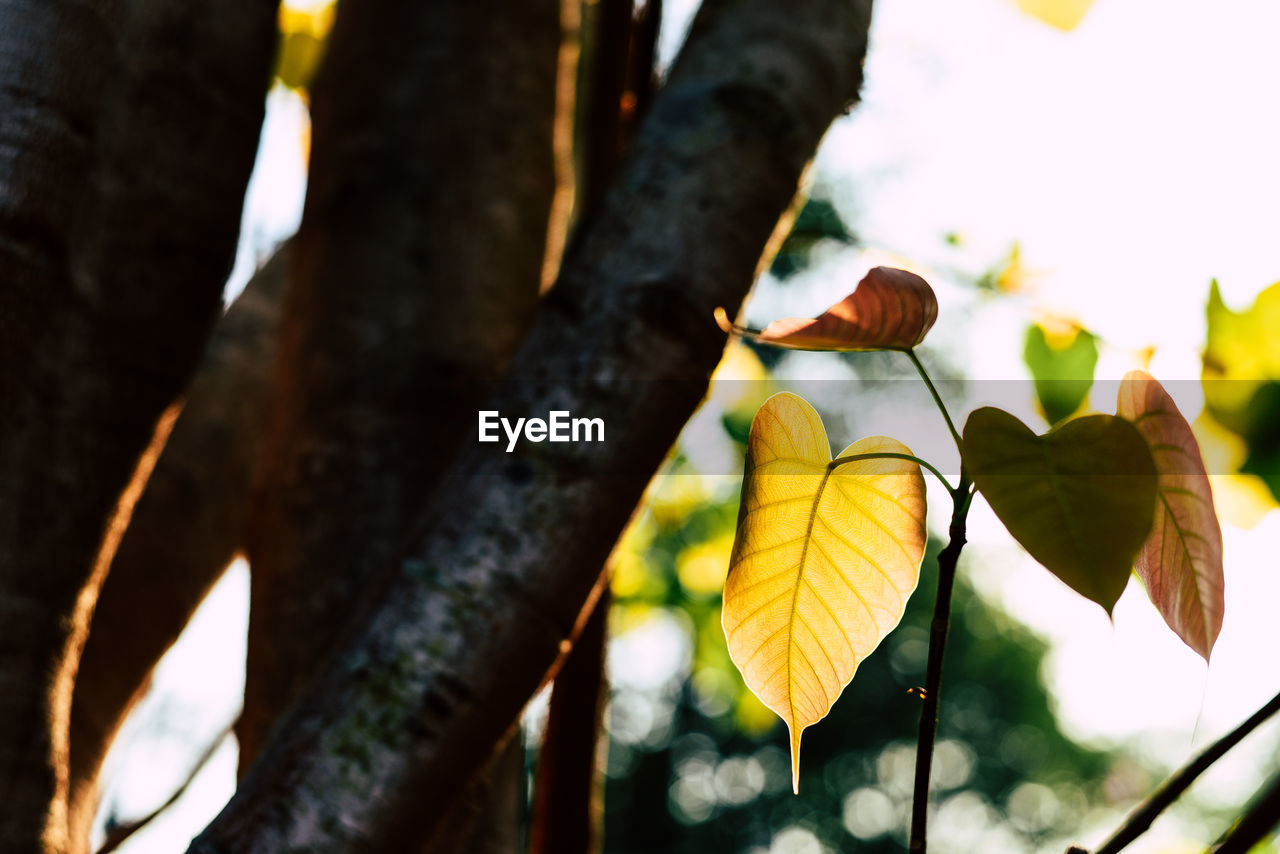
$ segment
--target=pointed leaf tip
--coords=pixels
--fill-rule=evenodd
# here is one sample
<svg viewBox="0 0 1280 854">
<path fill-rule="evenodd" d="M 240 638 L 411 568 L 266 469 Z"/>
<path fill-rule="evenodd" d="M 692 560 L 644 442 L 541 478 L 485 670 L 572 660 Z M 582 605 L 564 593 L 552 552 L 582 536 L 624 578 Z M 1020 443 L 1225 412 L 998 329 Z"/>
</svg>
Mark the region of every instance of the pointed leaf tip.
<svg viewBox="0 0 1280 854">
<path fill-rule="evenodd" d="M 759 332 L 734 328 L 763 342 L 792 349 L 847 351 L 892 349 L 906 350 L 920 343 L 936 321 L 938 306 L 934 291 L 923 278 L 906 270 L 880 266 L 869 271 L 852 293 L 816 318 L 787 318 L 774 321 Z"/>
<path fill-rule="evenodd" d="M 1220 524 L 1215 511 L 1212 492 L 1197 440 L 1171 396 L 1158 381 L 1143 371 L 1132 371 L 1124 377 L 1118 393 L 1117 414 L 1133 423 L 1150 446 L 1159 480 L 1152 531 L 1136 557 L 1135 568 L 1153 603 L 1171 629 L 1193 650 L 1208 661 L 1222 625 L 1224 610 L 1223 548 Z"/>
<path fill-rule="evenodd" d="M 791 751 L 791 759 L 793 790 L 793 795 L 798 795 L 799 760 L 801 739 L 803 732 L 803 728 L 793 727 L 788 723 Z"/>
<path fill-rule="evenodd" d="M 825 717 L 860 663 L 897 624 L 917 581 L 925 544 L 925 489 L 918 463 L 893 457 L 861 460 L 833 468 L 827 436 L 818 413 L 800 397 L 784 392 L 772 396 L 758 411 L 751 427 L 737 530 L 725 587 L 722 620 L 729 653 L 751 691 L 788 724 L 792 751 L 793 791 L 798 791 L 799 749 L 803 730 Z M 882 453 L 910 454 L 905 445 L 884 437 L 871 437 L 851 444 L 839 456 Z"/>
</svg>

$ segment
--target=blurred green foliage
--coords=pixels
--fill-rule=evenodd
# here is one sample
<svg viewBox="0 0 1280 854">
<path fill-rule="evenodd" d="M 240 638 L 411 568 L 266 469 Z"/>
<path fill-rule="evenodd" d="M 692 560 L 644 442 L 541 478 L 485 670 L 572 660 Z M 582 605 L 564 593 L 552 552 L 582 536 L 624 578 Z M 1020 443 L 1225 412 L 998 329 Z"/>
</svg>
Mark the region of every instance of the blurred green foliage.
<svg viewBox="0 0 1280 854">
<path fill-rule="evenodd" d="M 769 273 L 779 279 L 784 279 L 808 268 L 811 264 L 813 249 L 826 240 L 851 246 L 856 242 L 831 201 L 815 196 L 806 201 L 797 215 L 791 229 L 774 258 Z"/>
</svg>

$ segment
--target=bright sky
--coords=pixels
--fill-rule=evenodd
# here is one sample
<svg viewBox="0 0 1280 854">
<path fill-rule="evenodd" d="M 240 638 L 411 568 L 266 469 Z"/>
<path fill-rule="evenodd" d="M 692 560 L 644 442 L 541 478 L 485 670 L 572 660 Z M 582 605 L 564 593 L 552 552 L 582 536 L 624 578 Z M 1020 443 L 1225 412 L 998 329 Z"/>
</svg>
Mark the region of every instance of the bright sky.
<svg viewBox="0 0 1280 854">
<path fill-rule="evenodd" d="M 1026 378 L 1021 362 L 1022 332 L 1033 308 L 1075 317 L 1106 340 L 1098 376 L 1117 378 L 1133 364 L 1132 349 L 1158 347 L 1151 369 L 1160 379 L 1197 379 L 1208 281 L 1217 276 L 1228 302 L 1239 308 L 1280 275 L 1280 158 L 1276 34 L 1280 32 L 1280 4 L 1233 0 L 1206 5 L 1188 0 L 1099 0 L 1075 32 L 1061 33 L 1019 12 L 1010 0 L 883 0 L 877 4 L 863 105 L 831 131 L 820 153 L 818 173 L 873 253 L 834 260 L 788 294 L 799 302 L 755 306 L 792 315 L 815 313 L 846 293 L 859 268 L 893 256 L 932 276 L 943 310 L 929 343 L 977 379 Z M 1186 756 L 1199 715 L 1198 744 L 1234 725 L 1280 688 L 1280 671 L 1266 636 L 1280 592 L 1273 556 L 1280 537 L 1280 514 L 1272 513 L 1250 531 L 1226 525 L 1227 619 L 1210 671 L 1168 631 L 1135 582 L 1117 606 L 1113 628 L 1099 608 L 1076 597 L 1021 553 L 981 503 L 971 520 L 971 542 L 962 569 L 988 595 L 1054 641 L 1044 675 L 1069 733 L 1105 743 L 1137 745 L 1172 765 Z M 189 656 L 158 674 L 158 691 L 136 728 L 119 802 L 130 816 L 163 798 L 168 787 L 154 768 L 175 765 L 172 738 L 185 749 L 218 731 L 238 698 L 243 646 L 226 642 L 227 626 L 242 634 L 248 588 L 239 569 L 221 586 L 177 655 Z M 304 188 L 305 107 L 293 94 L 272 92 L 231 292 L 239 289 L 263 254 L 297 227 Z M 233 788 L 234 750 L 227 746 L 174 815 L 139 834 L 125 852 L 176 851 L 219 807 Z M 1003 257 L 1017 240 L 1036 291 L 1026 298 L 973 309 L 971 295 L 949 282 L 950 270 L 976 273 Z M 1214 773 L 1210 788 L 1235 803 L 1256 779 L 1255 761 L 1265 746 L 1256 744 Z M 664 54 L 673 52 L 692 3 L 672 0 L 665 9 Z M 148 732 L 147 722 L 170 721 L 195 714 L 199 732 Z M 1178 838 L 1175 824 L 1157 827 L 1144 851 Z M 610 657 L 623 682 L 628 655 Z M 964 240 L 959 250 L 942 241 L 952 231 Z M 204 693 L 214 683 L 226 690 L 217 699 Z"/>
<path fill-rule="evenodd" d="M 1163 380 L 1195 380 L 1204 338 L 1204 303 L 1210 278 L 1219 277 L 1227 300 L 1240 306 L 1280 276 L 1280 160 L 1273 151 L 1280 132 L 1274 35 L 1280 31 L 1280 5 L 1248 2 L 1216 3 L 1212 10 L 1187 2 L 1099 0 L 1077 30 L 1064 34 L 1023 14 L 1005 0 L 878 3 L 864 104 L 830 133 L 819 159 L 869 245 L 899 253 L 917 266 L 956 264 L 941 236 L 959 232 L 978 271 L 1019 241 L 1036 290 L 1027 302 L 1077 318 L 1107 341 L 1098 376 L 1115 380 L 1134 363 L 1129 348 L 1158 347 L 1152 370 Z M 1117 609 L 1114 634 L 1101 609 L 1081 602 L 1014 550 L 999 593 L 1010 610 L 1057 641 L 1048 676 L 1068 725 L 1078 734 L 1127 739 L 1165 728 L 1191 735 L 1204 685 L 1204 666 L 1166 630 L 1135 583 Z M 1228 618 L 1214 660 L 1201 730 L 1211 734 L 1241 718 L 1280 688 L 1280 667 L 1260 668 L 1254 639 L 1268 624 L 1255 602 L 1274 601 L 1280 582 L 1266 549 L 1280 531 L 1275 516 L 1250 532 L 1227 527 Z M 966 374 L 980 380 L 1026 376 L 1019 358 L 1028 305 L 981 311 L 963 331 L 947 333 L 947 291 L 938 324 L 943 346 L 968 362 Z M 997 521 L 975 519 L 979 547 L 970 558 L 970 572 L 984 587 L 982 558 L 1009 541 Z M 837 297 L 847 291 L 847 279 L 831 285 Z M 1098 408 L 1114 407 L 1099 395 Z"/>
</svg>

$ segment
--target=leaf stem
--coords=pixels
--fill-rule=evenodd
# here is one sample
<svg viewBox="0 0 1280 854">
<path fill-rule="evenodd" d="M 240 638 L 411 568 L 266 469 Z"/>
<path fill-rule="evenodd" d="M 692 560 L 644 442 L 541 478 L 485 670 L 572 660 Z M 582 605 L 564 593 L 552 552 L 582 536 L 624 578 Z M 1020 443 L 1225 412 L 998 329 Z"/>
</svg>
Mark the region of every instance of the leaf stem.
<svg viewBox="0 0 1280 854">
<path fill-rule="evenodd" d="M 936 405 L 941 413 L 952 436 L 958 450 L 963 458 L 963 450 L 961 437 L 938 391 L 923 365 L 915 353 L 913 347 L 902 350 L 909 358 L 926 385 Z"/>
<path fill-rule="evenodd" d="M 962 467 L 959 486 L 952 490 L 953 510 L 949 530 L 950 541 L 938 557 L 939 573 L 934 612 L 931 624 L 925 686 L 919 722 L 909 850 L 913 854 L 923 854 L 926 850 L 926 832 L 933 747 L 936 737 L 942 667 L 949 625 L 950 606 L 957 564 L 966 539 L 966 522 L 971 497 L 968 473 Z"/>
<path fill-rule="evenodd" d="M 1123 825 L 1114 832 L 1094 854 L 1115 854 L 1144 833 L 1160 813 L 1174 802 L 1199 776 L 1267 719 L 1280 710 L 1280 694 L 1278 694 L 1233 730 L 1210 745 L 1188 762 L 1158 787 L 1128 816 Z"/>
<path fill-rule="evenodd" d="M 914 462 L 933 473 L 942 483 L 946 488 L 948 492 L 954 494 L 955 490 L 937 468 L 927 461 L 913 455 L 894 452 L 873 452 L 871 453 L 851 455 L 834 459 L 828 465 L 828 470 L 832 471 L 839 466 L 864 460 L 879 459 L 899 459 Z"/>
</svg>

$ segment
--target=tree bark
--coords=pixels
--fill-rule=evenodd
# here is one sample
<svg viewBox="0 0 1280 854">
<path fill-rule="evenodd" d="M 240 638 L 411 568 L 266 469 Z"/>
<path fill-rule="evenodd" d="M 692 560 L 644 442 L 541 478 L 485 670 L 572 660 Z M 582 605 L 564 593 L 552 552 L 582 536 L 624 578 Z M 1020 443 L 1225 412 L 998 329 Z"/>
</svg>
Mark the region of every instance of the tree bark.
<svg viewBox="0 0 1280 854">
<path fill-rule="evenodd" d="M 526 811 L 525 753 L 522 735 L 518 727 L 484 772 L 474 779 L 466 795 L 460 799 L 456 810 L 436 838 L 425 840 L 421 848 L 422 854 L 521 854 L 524 850 L 522 830 Z"/>
<path fill-rule="evenodd" d="M 287 259 L 286 245 L 258 271 L 216 327 L 200 369 L 186 394 L 181 412 L 132 515 L 103 586 L 90 627 L 74 688 L 70 724 L 70 823 L 75 850 L 87 850 L 89 828 L 98 804 L 97 780 L 101 764 L 125 716 L 146 691 L 154 665 L 179 636 L 200 603 L 243 544 L 247 499 L 264 422 Z"/>
<path fill-rule="evenodd" d="M 378 590 L 411 518 L 425 502 L 455 447 L 474 423 L 476 406 L 515 352 L 537 306 L 547 219 L 555 186 L 551 142 L 559 37 L 558 0 L 494 3 L 406 4 L 397 0 L 354 0 L 339 6 L 325 61 L 313 88 L 313 157 L 302 225 L 295 239 L 262 473 L 255 491 L 249 533 L 252 585 L 245 707 L 238 729 L 242 773 L 252 764 L 276 719 L 288 708 L 371 589 Z"/>
<path fill-rule="evenodd" d="M 627 167 L 567 261 L 513 367 L 485 408 L 513 417 L 545 417 L 554 409 L 604 419 L 605 443 L 523 443 L 508 454 L 494 444 L 469 444 L 450 470 L 430 511 L 420 518 L 378 607 L 281 723 L 229 806 L 192 845 L 193 852 L 367 851 L 403 849 L 405 841 L 445 820 L 462 783 L 476 773 L 555 663 L 607 555 L 652 474 L 701 397 L 725 342 L 712 317 L 717 305 L 736 309 L 750 283 L 758 256 L 795 191 L 798 178 L 830 120 L 857 97 L 871 3 L 805 0 L 784 5 L 765 0 L 708 0 L 698 13 L 687 47 L 638 134 Z"/>
<path fill-rule="evenodd" d="M 275 26 L 275 5 L 265 0 L 195 9 L 176 0 L 11 0 L 0 7 L 0 275 L 0 472 L 0 733 L 0 850 L 19 852 L 66 850 L 67 747 L 72 682 L 95 596 L 163 433 L 156 424 L 191 374 L 218 309 L 220 292 L 234 252 L 244 189 L 256 150 Z"/>
</svg>

